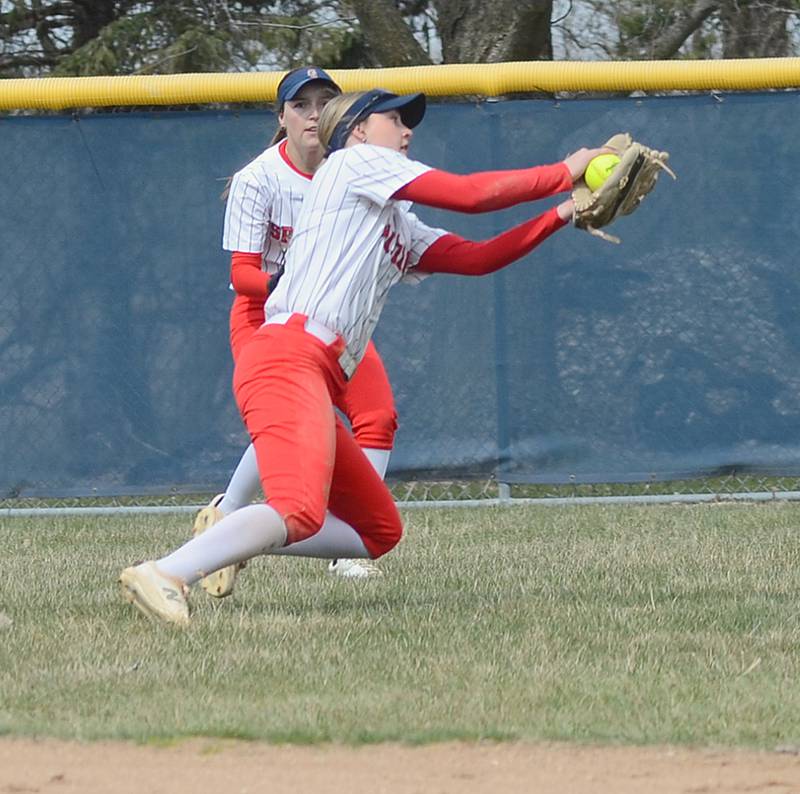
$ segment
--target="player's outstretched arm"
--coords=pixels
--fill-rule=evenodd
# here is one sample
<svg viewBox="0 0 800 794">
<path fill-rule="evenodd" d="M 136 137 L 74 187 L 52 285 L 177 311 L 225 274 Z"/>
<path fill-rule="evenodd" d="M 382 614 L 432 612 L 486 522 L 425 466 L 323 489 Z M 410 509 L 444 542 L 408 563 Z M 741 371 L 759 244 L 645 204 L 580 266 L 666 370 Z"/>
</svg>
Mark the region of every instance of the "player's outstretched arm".
<svg viewBox="0 0 800 794">
<path fill-rule="evenodd" d="M 571 201 L 568 200 L 532 219 L 510 229 L 491 239 L 480 242 L 471 241 L 454 234 L 443 235 L 427 249 L 420 259 L 417 270 L 430 273 L 447 273 L 472 276 L 484 275 L 497 271 L 527 254 L 548 237 L 567 223 L 572 213 Z"/>
<path fill-rule="evenodd" d="M 473 214 L 494 211 L 541 198 L 572 189 L 573 181 L 566 165 L 561 163 L 517 170 L 477 172 L 472 174 L 460 175 L 436 169 L 427 171 L 394 193 L 393 198 L 444 209 Z"/>
<path fill-rule="evenodd" d="M 581 149 L 568 157 L 562 162 L 525 169 L 481 172 L 464 175 L 459 175 L 436 169 L 426 172 L 395 192 L 393 198 L 410 201 L 439 208 L 468 213 L 481 213 L 507 208 L 523 202 L 532 201 L 572 189 L 574 181 L 580 178 L 593 157 L 605 150 L 599 149 Z"/>
</svg>

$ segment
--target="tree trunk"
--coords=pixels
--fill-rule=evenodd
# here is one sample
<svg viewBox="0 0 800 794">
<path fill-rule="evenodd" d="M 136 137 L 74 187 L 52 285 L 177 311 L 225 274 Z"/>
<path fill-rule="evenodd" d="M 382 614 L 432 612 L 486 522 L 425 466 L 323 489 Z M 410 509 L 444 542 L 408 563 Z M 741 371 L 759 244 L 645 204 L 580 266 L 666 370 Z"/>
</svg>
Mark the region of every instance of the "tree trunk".
<svg viewBox="0 0 800 794">
<path fill-rule="evenodd" d="M 447 63 L 483 63 L 509 61 L 552 60 L 551 20 L 552 0 L 455 0 L 433 0 L 438 14 L 438 26 L 442 42 L 443 59 Z"/>
<path fill-rule="evenodd" d="M 409 66 L 431 64 L 430 58 L 414 37 L 413 33 L 395 4 L 390 0 L 348 0 L 349 5 L 358 18 L 363 35 L 366 50 L 373 66 L 380 67 Z"/>
<path fill-rule="evenodd" d="M 109 0 L 75 0 L 74 5 L 73 26 L 74 24 L 73 49 L 77 49 L 96 38 L 104 27 L 116 19 L 118 14 L 117 7 L 120 3 Z"/>
</svg>

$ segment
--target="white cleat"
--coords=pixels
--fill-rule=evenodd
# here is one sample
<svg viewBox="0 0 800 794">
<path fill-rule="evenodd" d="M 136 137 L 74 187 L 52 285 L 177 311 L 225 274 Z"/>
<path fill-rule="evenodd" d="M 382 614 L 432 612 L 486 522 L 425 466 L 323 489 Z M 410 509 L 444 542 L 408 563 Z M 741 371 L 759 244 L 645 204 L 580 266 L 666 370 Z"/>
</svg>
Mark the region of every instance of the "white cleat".
<svg viewBox="0 0 800 794">
<path fill-rule="evenodd" d="M 233 591 L 238 571 L 243 566 L 234 564 L 223 568 L 203 578 L 200 582 L 200 586 L 211 596 L 217 598 L 222 598 L 230 595 Z M 209 504 L 198 512 L 193 527 L 193 536 L 199 535 L 224 518 L 224 514 L 218 507 L 225 494 L 219 494 L 212 499 Z"/>
<path fill-rule="evenodd" d="M 365 559 L 335 559 L 330 562 L 328 566 L 328 570 L 329 574 L 345 578 L 364 578 L 384 575 L 383 572 L 371 559 L 363 558 Z"/>
<path fill-rule="evenodd" d="M 159 570 L 152 560 L 122 570 L 119 580 L 124 598 L 148 617 L 159 621 L 182 626 L 189 626 L 189 613 L 187 600 L 188 588 L 184 582 L 168 575 Z"/>
</svg>

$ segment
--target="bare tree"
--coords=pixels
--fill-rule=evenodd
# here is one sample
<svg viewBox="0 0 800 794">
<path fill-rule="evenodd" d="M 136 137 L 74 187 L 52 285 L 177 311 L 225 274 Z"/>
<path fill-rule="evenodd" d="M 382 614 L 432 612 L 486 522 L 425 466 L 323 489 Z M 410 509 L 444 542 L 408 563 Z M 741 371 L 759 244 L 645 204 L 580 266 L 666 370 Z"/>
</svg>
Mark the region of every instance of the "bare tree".
<svg viewBox="0 0 800 794">
<path fill-rule="evenodd" d="M 552 57 L 550 29 L 551 0 L 391 0 L 268 0 L 234 3 L 223 0 L 183 0 L 169 3 L 128 0 L 0 0 L 0 77 L 45 74 L 115 74 L 237 70 L 289 67 L 314 60 L 330 67 L 415 65 L 442 60 L 448 62 L 547 59 Z"/>
<path fill-rule="evenodd" d="M 795 53 L 800 25 L 800 0 L 491 0 L 187 0 L 168 2 L 125 0 L 0 0 L 0 77 L 47 75 L 165 73 L 289 68 L 302 63 L 317 62 L 329 67 L 396 66 L 433 63 L 481 63 L 553 59 L 555 32 L 559 57 L 587 59 L 648 59 L 783 56 Z"/>
<path fill-rule="evenodd" d="M 723 58 L 769 57 L 787 56 L 793 53 L 788 26 L 790 21 L 797 18 L 798 10 L 798 3 L 791 0 L 773 0 L 769 2 L 760 2 L 756 0 L 739 0 L 721 4 Z"/>
<path fill-rule="evenodd" d="M 619 59 L 736 58 L 792 55 L 796 48 L 790 30 L 800 21 L 800 3 L 796 0 L 618 0 L 564 0 L 556 5 L 563 18 L 557 23 L 558 36 L 566 57 Z"/>
</svg>

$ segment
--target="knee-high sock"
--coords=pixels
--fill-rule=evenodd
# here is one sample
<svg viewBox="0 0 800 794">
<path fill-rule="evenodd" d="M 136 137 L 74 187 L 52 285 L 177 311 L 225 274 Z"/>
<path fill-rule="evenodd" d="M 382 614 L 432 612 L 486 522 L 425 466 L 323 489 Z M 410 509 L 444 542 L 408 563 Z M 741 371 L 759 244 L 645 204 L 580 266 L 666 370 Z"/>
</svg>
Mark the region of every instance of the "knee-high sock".
<svg viewBox="0 0 800 794">
<path fill-rule="evenodd" d="M 385 475 L 392 450 L 362 447 L 363 452 L 379 475 L 381 479 L 385 479 Z"/>
<path fill-rule="evenodd" d="M 258 555 L 269 553 L 286 543 L 286 528 L 280 515 L 267 504 L 254 504 L 237 510 L 156 563 L 163 572 L 180 578 L 190 584 L 223 567 L 244 561 Z"/>
<path fill-rule="evenodd" d="M 215 540 L 217 532 L 205 543 L 213 553 L 213 564 L 206 557 L 200 558 L 192 540 L 172 554 L 157 562 L 159 568 L 192 583 L 211 571 L 262 553 L 278 555 L 314 557 L 327 559 L 346 558 L 366 558 L 370 556 L 357 532 L 348 524 L 328 512 L 324 523 L 319 532 L 306 540 L 284 547 L 285 537 L 279 547 L 254 552 L 230 562 L 223 562 L 212 569 L 202 565 L 215 564 L 218 557 Z M 266 505 L 250 505 L 261 486 L 254 446 L 250 444 L 243 454 L 231 479 L 219 508 L 226 516 L 245 507 L 269 507 Z M 362 448 L 366 457 L 383 479 L 387 468 L 391 450 Z M 210 536 L 213 531 L 223 523 L 222 521 L 195 539 Z M 241 524 L 250 526 L 249 512 L 246 518 L 240 518 Z M 225 552 L 234 552 L 228 547 Z M 225 518 L 226 525 L 231 526 Z"/>
<path fill-rule="evenodd" d="M 243 454 L 236 468 L 226 489 L 225 495 L 219 505 L 219 509 L 226 515 L 245 506 L 250 505 L 260 490 L 260 479 L 254 446 L 251 443 Z"/>
<path fill-rule="evenodd" d="M 307 539 L 273 550 L 268 554 L 276 555 L 313 557 L 326 559 L 349 558 L 369 558 L 370 556 L 359 535 L 350 525 L 328 512 L 321 528 L 316 534 Z"/>
</svg>

